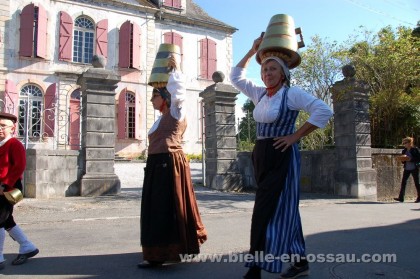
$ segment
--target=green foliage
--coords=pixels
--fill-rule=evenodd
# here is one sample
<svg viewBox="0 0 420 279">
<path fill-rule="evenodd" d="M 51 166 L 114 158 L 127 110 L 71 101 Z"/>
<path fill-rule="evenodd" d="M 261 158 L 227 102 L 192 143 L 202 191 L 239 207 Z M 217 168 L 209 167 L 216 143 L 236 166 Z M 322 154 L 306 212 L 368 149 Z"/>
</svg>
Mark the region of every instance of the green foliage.
<svg viewBox="0 0 420 279">
<path fill-rule="evenodd" d="M 255 107 L 253 103 L 249 98 L 244 104 L 242 108 L 242 109 L 245 114 L 245 115 L 241 120 L 239 124 L 239 131 L 237 137 L 237 139 L 238 147 L 242 141 L 244 142 L 255 143 L 256 137 L 256 123 L 254 119 L 252 114 Z"/>
<path fill-rule="evenodd" d="M 148 157 L 143 154 L 142 154 L 138 156 L 137 155 L 136 160 L 146 160 L 147 158 Z"/>
<path fill-rule="evenodd" d="M 342 54 L 341 48 L 334 42 L 331 43 L 317 36 L 311 38 L 311 44 L 301 53 L 302 59 L 301 65 L 292 71 L 292 84 L 300 87 L 309 93 L 322 100 L 329 105 L 332 106 L 331 89 L 332 85 L 338 80 L 342 78 L 341 69 L 346 62 L 345 58 Z M 300 144 L 300 149 L 311 150 L 323 149 L 327 147 L 333 145 L 333 123 L 331 119 L 325 129 L 318 129 L 301 139 Z M 296 125 L 297 129 L 305 123 L 309 117 L 308 113 L 302 111 L 299 114 Z"/>
<path fill-rule="evenodd" d="M 255 140 L 254 142 L 246 141 L 239 141 L 238 146 L 238 151 L 247 151 L 249 152 L 253 150 L 255 144 Z"/>
<path fill-rule="evenodd" d="M 325 128 L 321 129 L 317 129 L 308 135 L 301 139 L 299 145 L 301 150 L 316 150 L 325 149 L 329 147 L 333 146 L 334 142 L 333 137 L 333 122 L 334 121 L 330 120 Z M 307 120 L 309 118 L 309 114 L 303 111 L 301 111 L 298 116 L 296 124 L 298 128 L 303 125 Z"/>
<path fill-rule="evenodd" d="M 202 154 L 185 154 L 186 158 L 190 161 L 202 161 Z M 144 151 L 144 153 L 143 153 L 137 157 L 136 156 L 136 160 L 144 160 L 144 162 L 147 158 Z"/>
<path fill-rule="evenodd" d="M 311 38 L 312 41 L 305 51 L 301 53 L 302 61 L 300 65 L 292 71 L 292 84 L 300 87 L 309 93 L 322 100 L 331 106 L 331 87 L 336 81 L 342 77 L 341 73 L 341 69 L 344 64 L 343 58 L 341 54 L 340 49 L 337 45 L 336 42 L 330 43 L 317 36 Z"/>
<path fill-rule="evenodd" d="M 190 161 L 202 161 L 202 154 L 186 154 L 187 159 Z"/>
<path fill-rule="evenodd" d="M 135 156 L 135 160 L 146 161 L 147 159 L 147 154 L 146 150 L 142 150 L 144 151 L 139 155 L 136 157 Z"/>
<path fill-rule="evenodd" d="M 364 38 L 360 39 L 356 37 L 349 43 L 350 47 L 345 53 L 356 69 L 356 78 L 367 82 L 371 89 L 370 106 L 372 146 L 377 147 L 396 147 L 404 136 L 413 136 L 418 142 L 420 135 L 420 51 L 420 37 L 414 37 L 411 29 L 404 27 L 399 27 L 394 30 L 389 26 L 382 29 L 376 35 L 364 30 Z"/>
</svg>

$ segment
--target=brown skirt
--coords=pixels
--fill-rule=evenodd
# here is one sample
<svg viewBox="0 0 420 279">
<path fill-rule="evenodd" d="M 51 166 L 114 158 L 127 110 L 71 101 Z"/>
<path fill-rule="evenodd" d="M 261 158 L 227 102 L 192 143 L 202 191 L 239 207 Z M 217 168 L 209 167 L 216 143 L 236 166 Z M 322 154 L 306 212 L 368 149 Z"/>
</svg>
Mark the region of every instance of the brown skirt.
<svg viewBox="0 0 420 279">
<path fill-rule="evenodd" d="M 149 155 L 147 161 L 142 195 L 141 212 L 141 242 L 143 253 L 143 259 L 150 261 L 180 261 L 179 254 L 189 255 L 200 253 L 199 246 L 207 240 L 207 234 L 201 219 L 198 208 L 191 178 L 191 173 L 189 164 L 183 152 L 180 151 L 172 153 L 167 153 L 153 154 Z"/>
</svg>

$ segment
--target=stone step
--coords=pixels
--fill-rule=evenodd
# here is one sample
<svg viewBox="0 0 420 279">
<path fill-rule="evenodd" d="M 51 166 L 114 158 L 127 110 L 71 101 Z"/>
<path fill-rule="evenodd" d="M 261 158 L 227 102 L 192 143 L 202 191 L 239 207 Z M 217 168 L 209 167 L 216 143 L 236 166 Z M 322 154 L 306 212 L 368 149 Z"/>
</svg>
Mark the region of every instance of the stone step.
<svg viewBox="0 0 420 279">
<path fill-rule="evenodd" d="M 124 157 L 118 156 L 120 155 L 115 154 L 115 159 L 114 157 L 115 162 L 131 162 L 131 159 L 128 159 Z"/>
</svg>

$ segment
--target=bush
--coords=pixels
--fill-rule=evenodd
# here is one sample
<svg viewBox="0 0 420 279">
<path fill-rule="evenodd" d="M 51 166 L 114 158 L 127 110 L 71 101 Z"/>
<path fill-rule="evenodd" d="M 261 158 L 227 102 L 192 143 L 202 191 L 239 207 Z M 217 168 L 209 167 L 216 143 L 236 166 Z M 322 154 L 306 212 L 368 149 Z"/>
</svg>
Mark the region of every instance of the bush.
<svg viewBox="0 0 420 279">
<path fill-rule="evenodd" d="M 186 154 L 186 158 L 187 157 L 189 161 L 201 162 L 202 160 L 202 154 Z"/>
<path fill-rule="evenodd" d="M 146 150 L 143 150 L 142 153 L 135 158 L 137 160 L 146 161 L 147 159 L 147 157 Z"/>
<path fill-rule="evenodd" d="M 254 142 L 246 141 L 241 141 L 243 140 L 239 141 L 238 147 L 238 151 L 242 152 L 243 151 L 252 151 L 254 147 L 255 143 Z"/>
</svg>

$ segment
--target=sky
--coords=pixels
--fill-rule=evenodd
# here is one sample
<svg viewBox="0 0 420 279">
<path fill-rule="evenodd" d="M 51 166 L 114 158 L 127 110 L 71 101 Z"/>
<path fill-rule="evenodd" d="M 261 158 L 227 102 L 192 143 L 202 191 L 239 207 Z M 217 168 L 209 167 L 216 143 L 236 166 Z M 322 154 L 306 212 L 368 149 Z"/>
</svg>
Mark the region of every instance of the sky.
<svg viewBox="0 0 420 279">
<path fill-rule="evenodd" d="M 317 35 L 325 41 L 343 43 L 351 36 L 359 32 L 361 25 L 370 31 L 377 32 L 382 28 L 389 25 L 393 27 L 402 26 L 414 28 L 420 20 L 420 0 L 292 0 L 288 1 L 278 0 L 192 0 L 211 16 L 225 23 L 238 29 L 233 35 L 233 65 L 236 65 L 251 47 L 254 40 L 266 29 L 271 17 L 277 14 L 286 14 L 294 18 L 295 26 L 301 28 L 305 44 L 309 45 L 313 36 Z M 248 75 L 256 82 L 262 84 L 259 77 L 259 66 L 253 58 L 248 68 Z M 238 97 L 236 118 L 244 116 L 240 108 L 247 98 L 241 93 Z"/>
</svg>

